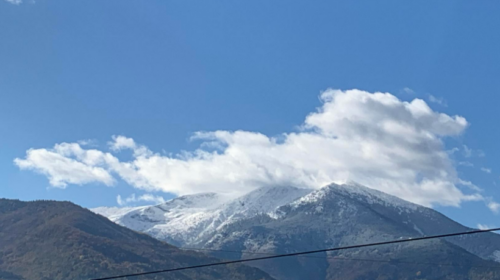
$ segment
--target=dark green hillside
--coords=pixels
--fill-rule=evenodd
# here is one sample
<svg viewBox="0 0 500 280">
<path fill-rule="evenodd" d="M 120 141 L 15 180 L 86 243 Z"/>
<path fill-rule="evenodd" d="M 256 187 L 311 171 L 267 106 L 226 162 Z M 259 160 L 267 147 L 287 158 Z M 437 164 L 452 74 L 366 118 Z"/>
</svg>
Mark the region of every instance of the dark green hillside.
<svg viewBox="0 0 500 280">
<path fill-rule="evenodd" d="M 28 202 L 0 199 L 0 280 L 76 280 L 161 269 L 214 262 L 218 260 L 193 252 L 183 251 L 145 235 L 114 224 L 107 219 L 88 210 L 68 202 L 42 201 Z M 147 277 L 134 279 L 203 279 L 207 280 L 218 279 L 273 279 L 265 273 L 257 269 L 241 265 L 230 265 Z"/>
</svg>

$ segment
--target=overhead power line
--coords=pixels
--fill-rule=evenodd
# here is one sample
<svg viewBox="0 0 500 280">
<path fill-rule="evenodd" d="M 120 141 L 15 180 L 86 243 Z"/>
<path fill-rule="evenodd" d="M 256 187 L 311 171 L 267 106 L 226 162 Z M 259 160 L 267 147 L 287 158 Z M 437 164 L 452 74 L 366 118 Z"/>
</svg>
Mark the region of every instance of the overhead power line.
<svg viewBox="0 0 500 280">
<path fill-rule="evenodd" d="M 255 261 L 272 259 L 296 256 L 300 256 L 324 252 L 328 252 L 368 247 L 402 243 L 434 239 L 457 236 L 469 235 L 488 232 L 500 231 L 500 228 L 491 228 L 493 229 L 478 230 L 438 235 L 428 236 L 394 240 L 390 241 L 378 242 L 331 248 L 299 252 L 275 255 L 244 259 L 227 261 L 198 265 L 189 266 L 153 271 L 128 274 L 107 277 L 90 279 L 91 280 L 107 280 L 147 275 L 162 273 L 172 272 L 216 266 L 240 263 Z"/>
<path fill-rule="evenodd" d="M 362 258 L 357 258 L 333 256 L 318 256 L 302 255 L 297 257 L 303 258 L 318 259 L 328 259 L 342 261 L 350 261 L 373 262 L 384 263 L 403 264 L 424 265 L 441 266 L 460 267 L 483 268 L 489 268 L 500 269 L 500 265 L 480 265 L 458 264 L 449 263 L 423 262 L 419 262 L 409 261 L 394 259 L 384 259 Z M 262 255 L 275 255 L 272 253 L 261 252 L 242 250 L 243 251 L 231 250 L 207 249 L 205 248 L 180 247 L 178 248 L 182 249 L 196 251 L 205 251 L 214 252 L 247 254 Z"/>
</svg>

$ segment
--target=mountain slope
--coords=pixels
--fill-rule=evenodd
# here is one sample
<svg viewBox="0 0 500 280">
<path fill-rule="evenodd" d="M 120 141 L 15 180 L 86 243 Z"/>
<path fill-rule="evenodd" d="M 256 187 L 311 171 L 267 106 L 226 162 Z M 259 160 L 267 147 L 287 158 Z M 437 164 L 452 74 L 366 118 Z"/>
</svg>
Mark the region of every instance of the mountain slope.
<svg viewBox="0 0 500 280">
<path fill-rule="evenodd" d="M 200 241 L 213 234 L 218 230 L 226 225 L 241 219 L 252 217 L 261 213 L 270 213 L 280 206 L 297 199 L 311 192 L 311 190 L 289 187 L 273 187 L 258 189 L 244 196 L 230 200 L 218 194 L 210 193 L 182 196 L 159 205 L 124 209 L 100 207 L 91 210 L 97 213 L 106 216 L 111 220 L 119 224 L 137 231 L 143 232 L 174 245 L 183 246 L 198 246 Z"/>
<path fill-rule="evenodd" d="M 218 260 L 198 253 L 180 250 L 172 246 L 115 224 L 103 217 L 71 203 L 48 201 L 24 202 L 13 200 L 0 199 L 0 279 L 31 280 L 85 279 L 169 268 L 215 262 Z M 177 273 L 135 278 L 137 279 L 273 279 L 266 274 L 256 269 L 240 265 L 233 265 L 193 270 Z"/>
<path fill-rule="evenodd" d="M 289 191 L 294 194 L 285 199 L 279 199 L 285 196 L 274 188 L 267 188 L 255 191 L 241 198 L 223 203 L 208 212 L 225 213 L 219 217 L 227 218 L 211 230 L 201 234 L 192 234 L 189 228 L 169 229 L 179 235 L 189 235 L 193 238 L 188 240 L 176 239 L 180 246 L 200 247 L 211 251 L 213 255 L 223 258 L 236 259 L 256 256 L 248 252 L 288 253 L 300 251 L 397 239 L 404 237 L 411 237 L 470 230 L 435 211 L 356 184 L 342 185 L 333 184 L 313 192 L 302 190 L 303 194 L 292 188 L 283 189 L 285 193 Z M 500 265 L 483 259 L 493 260 L 500 250 L 500 236 L 488 233 L 479 235 L 418 242 L 395 246 L 388 246 L 329 255 L 329 257 L 354 258 L 368 258 L 368 261 L 356 261 L 340 260 L 333 260 L 324 254 L 319 254 L 322 258 L 294 258 L 252 263 L 278 279 L 304 279 L 310 277 L 317 279 L 377 279 L 372 271 L 383 271 L 384 279 L 419 279 L 496 279 L 499 269 L 495 267 Z M 117 222 L 124 224 L 135 217 L 126 216 L 114 217 Z M 149 234 L 161 239 L 167 235 L 146 229 Z M 406 260 L 420 265 L 400 264 L 394 260 Z M 243 201 L 241 205 L 254 205 L 244 211 L 236 206 Z M 141 219 L 147 219 L 147 207 L 142 209 Z M 233 253 L 227 251 L 247 251 L 242 253 Z M 158 229 L 160 225 L 152 223 L 152 226 Z M 267 206 L 259 208 L 259 203 Z"/>
<path fill-rule="evenodd" d="M 405 218 L 409 215 L 419 215 L 422 220 L 430 221 L 434 219 L 432 210 L 389 197 L 385 194 L 356 186 L 344 186 L 332 185 L 309 194 L 298 200 L 278 208 L 274 217 L 263 215 L 249 219 L 241 220 L 224 228 L 211 238 L 204 242 L 206 248 L 214 250 L 232 251 L 236 250 L 266 252 L 277 254 L 391 240 L 419 235 L 421 230 Z M 262 262 L 253 264 L 278 279 L 302 279 L 313 274 L 315 279 L 377 279 L 379 274 L 388 279 L 412 279 L 420 271 L 419 275 L 428 279 L 496 279 L 492 275 L 498 276 L 498 264 L 483 260 L 461 248 L 444 240 L 431 240 L 392 246 L 382 246 L 360 250 L 347 251 L 328 255 L 342 258 L 368 259 L 368 261 L 343 261 L 339 264 L 328 259 L 289 258 L 288 259 Z M 225 258 L 245 258 L 253 254 L 236 254 L 214 251 L 214 255 Z M 387 263 L 383 260 L 402 260 L 419 265 L 401 264 L 394 261 Z M 478 271 L 475 266 L 488 267 Z M 445 228 L 441 228 L 442 232 L 450 232 Z M 316 256 L 328 256 L 323 253 Z"/>
<path fill-rule="evenodd" d="M 300 204 L 307 205 L 306 201 L 311 197 L 322 196 L 324 197 L 317 201 L 312 200 L 309 204 L 310 207 L 331 203 L 336 200 L 347 205 L 358 204 L 391 221 L 401 227 L 412 232 L 407 237 L 427 235 L 437 235 L 447 233 L 467 231 L 471 229 L 460 224 L 448 218 L 442 214 L 432 209 L 411 203 L 401 199 L 376 190 L 370 189 L 363 186 L 352 183 L 347 185 L 339 185 L 333 184 L 316 191 L 294 203 L 291 205 L 296 205 Z M 500 235 L 492 233 L 483 233 L 485 234 L 463 236 L 448 238 L 446 240 L 463 248 L 472 253 L 485 259 L 498 261 L 498 256 L 500 252 Z"/>
</svg>

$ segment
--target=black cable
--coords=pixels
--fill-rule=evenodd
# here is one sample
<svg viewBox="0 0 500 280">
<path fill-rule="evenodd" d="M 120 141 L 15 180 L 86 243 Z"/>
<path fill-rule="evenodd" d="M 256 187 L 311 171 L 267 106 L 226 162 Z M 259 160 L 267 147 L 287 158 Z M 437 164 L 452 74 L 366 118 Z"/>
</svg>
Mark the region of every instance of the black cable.
<svg viewBox="0 0 500 280">
<path fill-rule="evenodd" d="M 301 258 L 324 259 L 330 259 L 344 261 L 355 261 L 378 262 L 383 263 L 406 264 L 428 265 L 439 266 L 466 267 L 481 268 L 493 268 L 500 269 L 500 265 L 494 266 L 482 266 L 474 265 L 472 266 L 467 264 L 461 265 L 462 264 L 439 263 L 429 263 L 421 262 L 403 261 L 394 259 L 388 260 L 381 259 L 353 258 L 333 256 L 315 256 L 301 255 L 303 256 L 296 256 Z M 179 249 L 197 251 L 223 252 L 232 253 L 239 253 L 263 255 L 273 255 L 273 253 L 257 252 L 253 251 L 249 251 L 243 250 L 244 251 L 228 250 L 211 249 L 199 248 L 183 247 L 179 247 Z"/>
<path fill-rule="evenodd" d="M 416 241 L 426 240 L 440 238 L 475 234 L 496 231 L 500 231 L 500 228 L 491 228 L 493 229 L 479 230 L 475 230 L 466 232 L 462 232 L 438 235 L 395 240 L 389 241 L 355 245 L 308 251 L 298 252 L 285 254 L 266 256 L 254 258 L 226 261 L 214 263 L 190 266 L 168 269 L 153 271 L 129 274 L 99 278 L 89 279 L 92 280 L 108 280 L 121 278 L 138 276 L 162 273 L 179 271 L 214 266 L 224 265 L 254 261 L 270 259 L 304 255 L 323 252 L 337 251 L 351 249 L 383 245 L 393 244 Z"/>
</svg>

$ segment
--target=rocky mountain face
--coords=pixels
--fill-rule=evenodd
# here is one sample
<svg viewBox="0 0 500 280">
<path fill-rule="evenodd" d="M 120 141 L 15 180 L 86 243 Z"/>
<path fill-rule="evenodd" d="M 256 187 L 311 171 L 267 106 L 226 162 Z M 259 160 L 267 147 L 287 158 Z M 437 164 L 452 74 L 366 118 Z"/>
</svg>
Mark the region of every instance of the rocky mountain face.
<svg viewBox="0 0 500 280">
<path fill-rule="evenodd" d="M 93 211 L 104 214 L 117 223 L 183 247 L 198 248 L 217 257 L 235 259 L 254 257 L 266 253 L 275 254 L 342 246 L 470 230 L 435 211 L 353 183 L 346 185 L 332 184 L 316 191 L 287 187 L 262 188 L 236 199 L 226 200 L 215 194 L 204 194 L 180 197 L 160 205 L 125 209 L 114 209 L 100 208 Z M 500 254 L 500 235 L 489 233 L 484 234 L 424 241 L 331 253 L 250 263 L 278 279 L 496 279 L 500 277 L 500 264 L 495 262 Z"/>
<path fill-rule="evenodd" d="M 139 233 L 118 225 L 99 215 L 95 214 L 88 210 L 68 202 L 43 201 L 25 202 L 14 200 L 0 199 L 0 280 L 80 280 L 109 276 L 216 262 L 220 260 L 200 253 L 182 250 L 144 234 Z M 273 279 L 267 274 L 255 268 L 242 265 L 229 265 L 172 273 L 130 278 L 131 279 L 204 279 L 208 280 L 223 279 L 239 279 L 243 280 L 258 279 Z"/>
</svg>

